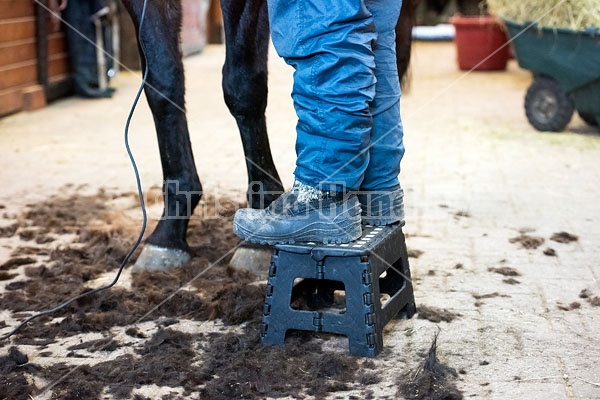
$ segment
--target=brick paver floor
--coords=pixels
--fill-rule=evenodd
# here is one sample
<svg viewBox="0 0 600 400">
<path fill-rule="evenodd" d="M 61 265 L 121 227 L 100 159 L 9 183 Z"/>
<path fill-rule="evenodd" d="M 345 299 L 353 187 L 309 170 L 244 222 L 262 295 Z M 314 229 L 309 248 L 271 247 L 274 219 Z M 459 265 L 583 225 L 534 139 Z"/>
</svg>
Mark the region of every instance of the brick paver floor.
<svg viewBox="0 0 600 400">
<path fill-rule="evenodd" d="M 405 364 L 395 361 L 427 349 L 434 334 L 439 331 L 438 354 L 441 361 L 460 371 L 458 383 L 466 398 L 497 399 L 600 399 L 600 308 L 594 300 L 600 293 L 600 134 L 575 116 L 565 133 L 537 133 L 524 118 L 523 99 L 531 77 L 512 61 L 507 71 L 464 74 L 457 70 L 452 43 L 418 43 L 415 49 L 410 84 L 402 101 L 407 151 L 401 177 L 406 191 L 407 245 L 413 254 L 421 253 L 410 261 L 418 306 L 438 307 L 459 314 L 453 321 L 434 323 L 420 318 L 392 322 L 386 330 L 385 349 L 376 362 L 386 371 L 376 398 L 394 398 L 395 389 L 390 388 Z M 139 82 L 137 76 L 124 72 L 114 83 L 118 89 L 113 100 L 66 99 L 37 112 L 17 114 L 0 120 L 0 166 L 3 178 L 0 200 L 13 213 L 30 201 L 45 198 L 67 184 L 84 185 L 83 190 L 104 187 L 133 190 L 133 178 L 121 141 L 126 114 Z M 197 163 L 207 191 L 227 193 L 242 198 L 246 179 L 244 161 L 235 124 L 220 96 L 220 68 L 225 52 L 218 45 L 186 60 L 188 92 L 187 109 Z M 294 161 L 294 115 L 290 97 L 291 71 L 271 51 L 270 98 L 268 120 L 274 156 L 285 185 L 291 186 Z M 151 117 L 143 100 L 133 120 L 131 139 L 145 186 L 160 184 L 161 174 Z M 561 231 L 578 236 L 578 240 L 562 244 L 550 238 Z M 523 235 L 544 239 L 538 248 L 523 248 Z M 0 257 L 7 256 L 8 249 L 0 250 Z"/>
</svg>

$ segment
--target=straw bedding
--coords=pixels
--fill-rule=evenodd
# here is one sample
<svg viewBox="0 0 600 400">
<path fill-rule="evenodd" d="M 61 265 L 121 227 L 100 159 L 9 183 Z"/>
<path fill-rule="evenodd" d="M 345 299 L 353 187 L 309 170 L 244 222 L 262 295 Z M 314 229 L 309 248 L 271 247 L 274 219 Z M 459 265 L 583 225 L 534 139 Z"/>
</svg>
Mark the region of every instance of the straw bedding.
<svg viewBox="0 0 600 400">
<path fill-rule="evenodd" d="M 519 1 L 509 0 L 487 0 L 490 12 L 494 15 L 520 23 L 536 21 L 540 27 L 561 28 L 565 28 L 575 30 L 583 30 L 591 28 L 600 29 L 600 0 L 523 0 Z"/>
</svg>

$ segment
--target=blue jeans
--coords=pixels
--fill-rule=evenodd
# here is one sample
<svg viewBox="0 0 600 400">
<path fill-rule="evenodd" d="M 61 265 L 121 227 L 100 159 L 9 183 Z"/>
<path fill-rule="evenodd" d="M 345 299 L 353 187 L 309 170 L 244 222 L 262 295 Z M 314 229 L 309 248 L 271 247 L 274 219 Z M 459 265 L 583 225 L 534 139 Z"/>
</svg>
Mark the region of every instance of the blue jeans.
<svg viewBox="0 0 600 400">
<path fill-rule="evenodd" d="M 400 92 L 395 51 L 395 27 L 399 16 L 402 0 L 268 0 L 270 24 L 273 43 L 279 55 L 295 69 L 292 97 L 298 118 L 296 147 L 297 159 L 295 176 L 300 182 L 329 189 L 341 183 L 351 190 L 367 189 L 372 190 L 391 188 L 399 184 L 400 162 L 404 154 L 403 131 L 400 116 Z"/>
</svg>

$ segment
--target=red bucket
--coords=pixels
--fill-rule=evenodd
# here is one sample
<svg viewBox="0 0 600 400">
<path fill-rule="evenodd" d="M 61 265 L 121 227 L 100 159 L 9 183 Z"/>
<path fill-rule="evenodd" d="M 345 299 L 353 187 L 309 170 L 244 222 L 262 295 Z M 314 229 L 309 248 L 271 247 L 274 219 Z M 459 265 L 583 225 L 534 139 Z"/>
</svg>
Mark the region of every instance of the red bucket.
<svg viewBox="0 0 600 400">
<path fill-rule="evenodd" d="M 510 46 L 506 44 L 508 40 L 505 32 L 501 24 L 496 18 L 489 16 L 478 16 L 474 17 L 456 16 L 449 19 L 455 28 L 455 41 L 457 49 L 458 66 L 462 70 L 502 70 L 506 69 L 507 62 L 510 57 Z"/>
</svg>

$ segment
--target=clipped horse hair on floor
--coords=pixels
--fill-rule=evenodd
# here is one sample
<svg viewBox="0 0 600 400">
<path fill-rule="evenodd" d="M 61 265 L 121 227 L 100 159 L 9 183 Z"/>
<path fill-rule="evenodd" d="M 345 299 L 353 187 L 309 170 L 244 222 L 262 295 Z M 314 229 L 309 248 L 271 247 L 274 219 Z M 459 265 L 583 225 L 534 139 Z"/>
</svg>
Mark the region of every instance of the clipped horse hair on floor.
<svg viewBox="0 0 600 400">
<path fill-rule="evenodd" d="M 125 267 L 128 263 L 130 259 L 141 243 L 147 226 L 147 214 L 143 194 L 139 172 L 129 144 L 129 127 L 135 110 L 142 93 L 146 85 L 149 69 L 147 63 L 144 63 L 144 69 L 142 81 L 136 95 L 128 115 L 124 130 L 124 137 L 125 147 L 134 172 L 136 183 L 137 192 L 143 217 L 142 222 L 138 236 L 135 242 L 122 261 L 113 280 L 108 284 L 92 290 L 86 291 L 65 301 L 57 306 L 48 308 L 32 315 L 22 321 L 8 333 L 0 336 L 0 340 L 6 340 L 31 321 L 43 316 L 52 314 L 60 310 L 81 299 L 106 290 L 112 288 L 118 281 Z M 138 31 L 138 37 L 141 37 L 142 27 L 145 17 L 148 0 L 143 0 Z M 140 47 L 140 54 L 144 61 L 146 53 L 144 42 L 140 39 L 139 43 Z"/>
<path fill-rule="evenodd" d="M 463 395 L 456 387 L 454 380 L 458 375 L 455 369 L 440 363 L 437 357 L 437 342 L 439 331 L 434 336 L 432 343 L 426 356 L 423 365 L 419 367 L 416 371 L 409 371 L 398 378 L 398 392 L 405 398 L 409 400 L 459 400 L 463 399 Z"/>
</svg>

